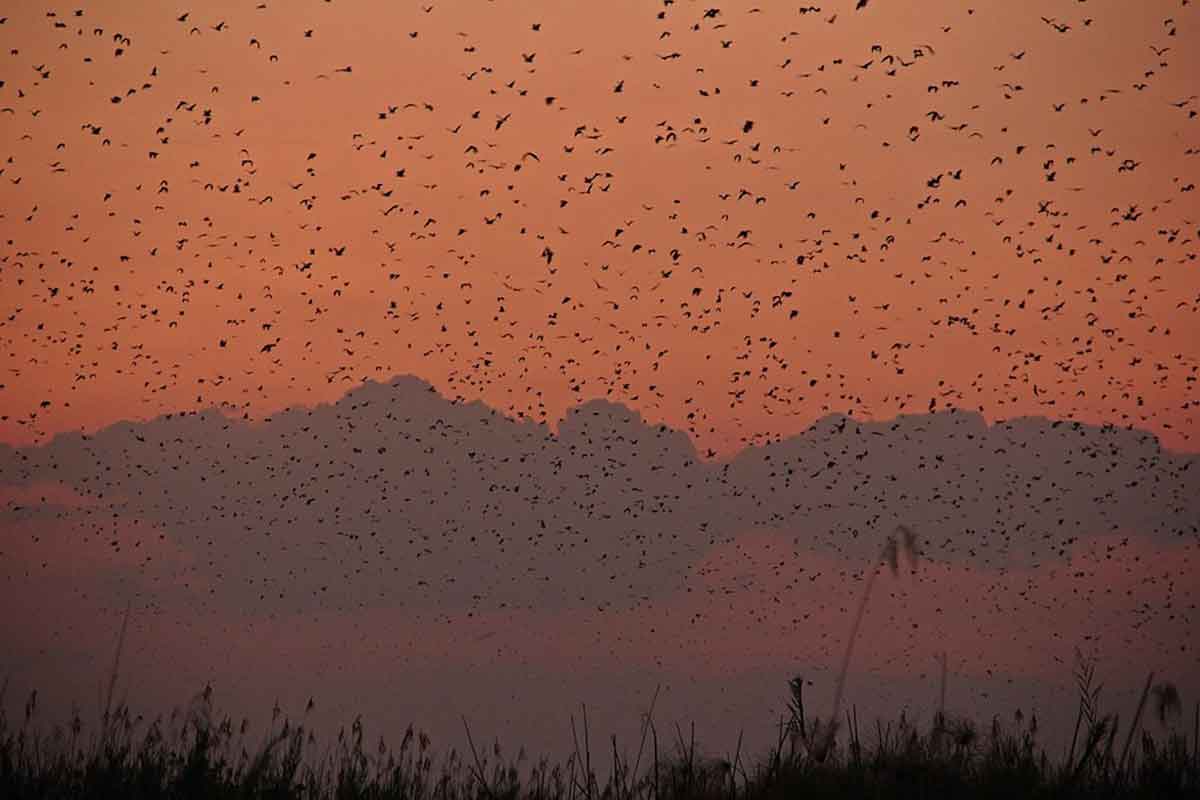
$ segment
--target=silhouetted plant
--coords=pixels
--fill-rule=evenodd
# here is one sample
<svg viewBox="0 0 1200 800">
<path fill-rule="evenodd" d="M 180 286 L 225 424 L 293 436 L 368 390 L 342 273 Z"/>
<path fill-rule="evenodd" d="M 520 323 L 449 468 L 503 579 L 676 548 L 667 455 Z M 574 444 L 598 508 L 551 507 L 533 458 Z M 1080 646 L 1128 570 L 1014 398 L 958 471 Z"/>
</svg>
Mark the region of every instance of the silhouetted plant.
<svg viewBox="0 0 1200 800">
<path fill-rule="evenodd" d="M 926 729 L 902 713 L 894 722 L 876 721 L 874 735 L 861 736 L 856 712 L 846 715 L 850 737 L 844 747 L 833 741 L 818 760 L 810 748 L 824 729 L 805 716 L 802 679 L 789 681 L 791 719 L 781 722 L 778 744 L 768 752 L 747 761 L 739 744 L 730 757 L 716 758 L 701 753 L 694 728 L 675 727 L 671 752 L 660 752 L 652 702 L 643 720 L 642 746 L 649 743 L 648 760 L 625 758 L 613 737 L 609 757 L 595 753 L 585 712 L 575 726 L 577 747 L 564 763 L 529 762 L 522 750 L 507 758 L 498 743 L 478 749 L 473 732 L 465 759 L 452 749 L 437 759 L 427 736 L 408 727 L 395 750 L 382 738 L 369 747 L 360 717 L 339 731 L 331 747 L 320 749 L 314 734 L 276 709 L 259 746 L 248 745 L 248 723 L 214 713 L 212 687 L 204 687 L 184 709 L 146 723 L 123 702 L 112 703 L 89 746 L 80 742 L 86 731 L 76 711 L 67 725 L 39 732 L 39 695 L 31 693 L 18 726 L 11 723 L 0 704 L 0 796 L 8 800 L 75 798 L 254 798 L 464 800 L 708 800 L 770 800 L 795 797 L 972 797 L 1167 798 L 1196 796 L 1200 788 L 1194 740 L 1173 728 L 1156 737 L 1149 725 L 1140 730 L 1119 762 L 1112 755 L 1116 717 L 1099 713 L 1093 663 L 1081 659 L 1075 671 L 1086 729 L 1079 755 L 1054 764 L 1038 742 L 1038 717 L 1018 712 L 982 731 L 972 722 L 938 712 Z M 1148 693 L 1159 721 L 1175 719 L 1182 704 L 1173 685 L 1160 681 Z M 612 761 L 608 777 L 602 781 L 594 771 L 600 758 Z"/>
</svg>

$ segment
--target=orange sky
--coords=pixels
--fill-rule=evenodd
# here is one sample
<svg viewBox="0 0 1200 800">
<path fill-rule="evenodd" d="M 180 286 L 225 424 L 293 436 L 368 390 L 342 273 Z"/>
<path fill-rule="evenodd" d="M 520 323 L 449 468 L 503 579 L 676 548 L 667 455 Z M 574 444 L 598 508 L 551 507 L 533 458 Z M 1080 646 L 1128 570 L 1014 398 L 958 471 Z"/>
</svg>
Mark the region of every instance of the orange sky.
<svg viewBox="0 0 1200 800">
<path fill-rule="evenodd" d="M 705 5 L 499 3 L 293 3 L 90 3 L 80 9 L 20 6 L 2 24 L 0 240 L 1 439 L 13 443 L 171 410 L 221 404 L 256 417 L 291 404 L 333 400 L 364 378 L 414 372 L 445 392 L 555 422 L 575 402 L 605 395 L 691 432 L 699 447 L 729 453 L 746 440 L 795 433 L 831 409 L 876 418 L 948 404 L 982 410 L 989 419 L 1033 414 L 1144 426 L 1173 448 L 1195 449 L 1198 309 L 1195 82 L 1194 9 L 1176 2 L 934 3 L 826 3 L 821 13 L 800 14 L 791 5 L 725 6 L 710 16 Z"/>
</svg>

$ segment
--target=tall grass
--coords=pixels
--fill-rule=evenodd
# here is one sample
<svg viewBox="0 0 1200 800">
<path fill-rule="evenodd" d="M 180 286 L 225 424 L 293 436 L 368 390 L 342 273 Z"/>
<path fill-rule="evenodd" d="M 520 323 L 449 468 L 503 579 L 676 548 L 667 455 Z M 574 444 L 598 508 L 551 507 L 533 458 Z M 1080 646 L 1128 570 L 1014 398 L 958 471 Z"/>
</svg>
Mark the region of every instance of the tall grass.
<svg viewBox="0 0 1200 800">
<path fill-rule="evenodd" d="M 830 748 L 838 729 L 846 679 L 852 654 L 872 590 L 882 565 L 887 564 L 894 576 L 899 572 L 899 552 L 903 551 L 912 571 L 916 572 L 919 554 L 918 540 L 914 530 L 902 524 L 897 526 L 893 534 L 888 536 L 878 560 L 873 564 L 865 582 L 864 589 L 854 616 L 835 684 L 834 700 L 831 715 L 824 727 L 814 724 L 812 728 L 813 743 L 812 752 L 817 761 L 823 761 Z M 895 534 L 900 534 L 902 538 L 898 539 Z"/>
<path fill-rule="evenodd" d="M 1077 666 L 1082 740 L 1061 759 L 1052 759 L 1038 741 L 1037 717 L 995 718 L 986 726 L 938 713 L 926 728 L 907 720 L 875 721 L 873 731 L 861 732 L 856 709 L 848 713 L 844 740 L 835 736 L 816 753 L 812 719 L 805 718 L 801 680 L 791 681 L 790 719 L 783 721 L 776 746 L 752 758 L 738 748 L 724 759 L 702 755 L 694 731 L 677 726 L 662 738 L 650 703 L 636 757 L 624 756 L 615 738 L 596 748 L 584 710 L 573 722 L 574 749 L 564 762 L 530 761 L 523 751 L 508 756 L 498 743 L 481 748 L 465 721 L 470 753 L 435 752 L 428 737 L 409 726 L 396 746 L 367 742 L 358 717 L 323 746 L 304 722 L 291 720 L 276 707 L 266 732 L 252 737 L 248 723 L 214 713 L 212 688 L 206 687 L 184 707 L 150 721 L 133 714 L 125 701 L 112 703 L 97 730 L 88 734 L 77 710 L 66 725 L 39 725 L 37 692 L 28 698 L 21 721 L 7 718 L 0 685 L 0 797 L 21 800 L 28 798 L 412 798 L 416 800 L 646 800 L 823 797 L 972 797 L 1171 798 L 1200 796 L 1196 734 L 1178 730 L 1169 713 L 1150 715 L 1148 725 L 1131 727 L 1119 756 L 1112 751 L 1119 723 L 1116 715 L 1101 713 L 1091 664 Z M 1143 696 L 1171 696 L 1172 687 Z"/>
<path fill-rule="evenodd" d="M 1200 703 L 1195 704 L 1191 737 L 1175 727 L 1184 710 L 1177 687 L 1149 673 L 1119 755 L 1113 755 L 1121 718 L 1102 710 L 1094 663 L 1077 651 L 1074 677 L 1079 707 L 1070 747 L 1063 759 L 1055 761 L 1038 741 L 1038 718 L 1017 712 L 1009 723 L 995 717 L 982 731 L 976 722 L 945 713 L 947 655 L 940 654 L 939 704 L 930 726 L 924 729 L 905 718 L 874 722 L 874 741 L 863 739 L 856 707 L 845 710 L 846 740 L 838 739 L 845 683 L 855 641 L 880 567 L 886 563 L 896 574 L 901 551 L 915 571 L 918 557 L 917 534 L 899 525 L 865 582 L 836 680 L 832 714 L 824 721 L 806 716 L 801 677 L 789 681 L 788 718 L 781 720 L 775 746 L 753 758 L 742 754 L 742 736 L 730 758 L 710 758 L 698 752 L 694 724 L 686 735 L 679 725 L 664 753 L 654 717 L 657 690 L 643 719 L 637 753 L 631 762 L 612 737 L 610 753 L 594 753 L 586 706 L 570 718 L 573 751 L 563 763 L 528 759 L 523 750 L 507 757 L 498 743 L 479 749 L 467 719 L 463 718 L 470 759 L 453 748 L 437 755 L 428 736 L 408 726 L 395 750 L 381 738 L 373 748 L 366 745 L 361 717 L 339 730 L 334 742 L 320 748 L 314 732 L 274 707 L 269 728 L 256 745 L 250 741 L 248 721 L 214 715 L 212 686 L 206 686 L 184 707 L 148 722 L 115 697 L 130 610 L 125 612 L 107 685 L 102 687 L 98 730 L 87 734 L 77 708 L 67 724 L 39 725 L 37 690 L 28 697 L 20 725 L 7 718 L 7 678 L 0 686 L 0 796 L 3 800 L 93 798 L 261 798 L 461 800 L 739 800 L 803 797 L 942 798 L 947 797 L 1200 798 Z M 1141 724 L 1152 698 L 1157 734 Z M 601 757 L 608 761 L 605 781 L 598 780 Z"/>
</svg>

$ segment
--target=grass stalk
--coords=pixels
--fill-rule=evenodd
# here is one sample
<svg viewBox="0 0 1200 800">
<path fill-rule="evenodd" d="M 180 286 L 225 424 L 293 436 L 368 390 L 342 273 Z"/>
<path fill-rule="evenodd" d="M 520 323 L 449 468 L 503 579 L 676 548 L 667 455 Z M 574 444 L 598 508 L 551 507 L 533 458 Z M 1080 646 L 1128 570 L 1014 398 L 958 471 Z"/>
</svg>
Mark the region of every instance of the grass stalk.
<svg viewBox="0 0 1200 800">
<path fill-rule="evenodd" d="M 482 789 L 488 797 L 492 796 L 491 788 L 485 776 L 483 766 L 473 741 L 467 720 L 464 714 L 462 719 L 468 742 L 473 758 L 476 771 L 476 777 Z"/>
<path fill-rule="evenodd" d="M 656 727 L 651 719 L 649 724 L 650 728 L 652 743 L 654 768 L 653 772 L 654 776 L 653 785 L 655 800 L 661 797 L 660 791 L 659 774 L 659 767 L 660 763 L 659 754 L 658 741 Z"/>
<path fill-rule="evenodd" d="M 1136 710 L 1134 718 L 1128 732 L 1124 747 L 1122 748 L 1121 759 L 1117 767 L 1118 774 L 1123 774 L 1127 757 L 1134 737 L 1139 727 L 1141 718 L 1152 686 L 1154 675 L 1152 670 L 1148 676 Z"/>
<path fill-rule="evenodd" d="M 1193 770 L 1200 778 L 1200 701 L 1196 702 L 1194 712 L 1193 747 L 1192 763 L 1193 761 Z"/>
<path fill-rule="evenodd" d="M 120 662 L 126 637 L 128 622 L 131 614 L 132 604 L 130 600 L 127 606 L 118 637 L 117 645 L 105 695 L 103 708 L 101 712 L 101 718 L 103 726 L 102 734 L 102 741 L 106 743 L 110 734 L 110 722 L 112 706 L 112 700 L 119 674 Z"/>
<path fill-rule="evenodd" d="M 643 721 L 638 750 L 633 769 L 632 778 L 636 783 L 638 773 L 640 766 L 640 762 L 647 735 L 652 721 L 654 709 L 659 692 L 662 684 L 658 684 L 652 697 L 650 704 Z"/>
<path fill-rule="evenodd" d="M 737 792 L 737 778 L 740 759 L 743 735 L 743 731 L 739 730 L 739 734 L 735 751 L 734 756 L 730 763 L 730 800 L 736 800 Z"/>
<path fill-rule="evenodd" d="M 586 797 L 591 800 L 592 796 L 594 780 L 593 772 L 591 767 L 590 750 L 590 735 L 586 709 L 586 705 L 582 703 L 581 708 L 582 712 L 584 743 L 584 763 L 586 787 Z"/>
<path fill-rule="evenodd" d="M 1113 765 L 1113 746 L 1119 727 L 1120 718 L 1119 714 L 1114 714 L 1112 720 L 1112 726 L 1109 732 L 1105 749 L 1103 764 L 1103 768 L 1106 776 Z"/>
<path fill-rule="evenodd" d="M 1069 767 L 1073 762 L 1080 726 L 1082 722 L 1084 714 L 1084 702 L 1081 697 L 1079 708 L 1070 746 L 1065 763 Z"/>
<path fill-rule="evenodd" d="M 849 637 L 840 664 L 835 686 L 833 709 L 826 727 L 813 755 L 819 763 L 824 761 L 834 740 L 844 694 L 845 681 L 850 661 L 869 597 L 880 568 L 880 564 L 875 564 L 869 575 L 853 619 Z"/>
<path fill-rule="evenodd" d="M 868 601 L 881 565 L 877 561 L 869 574 L 853 620 L 849 637 L 840 665 L 835 687 L 834 702 L 827 729 L 817 744 L 814 756 L 818 762 L 823 762 L 827 756 L 836 736 L 848 667 Z M 888 536 L 881 555 L 881 560 L 889 565 L 894 575 L 898 568 L 898 551 L 902 546 L 911 567 L 915 571 L 918 558 L 918 546 L 916 534 L 907 525 L 897 525 L 895 532 L 902 535 L 902 545 L 898 541 L 894 534 Z"/>
</svg>

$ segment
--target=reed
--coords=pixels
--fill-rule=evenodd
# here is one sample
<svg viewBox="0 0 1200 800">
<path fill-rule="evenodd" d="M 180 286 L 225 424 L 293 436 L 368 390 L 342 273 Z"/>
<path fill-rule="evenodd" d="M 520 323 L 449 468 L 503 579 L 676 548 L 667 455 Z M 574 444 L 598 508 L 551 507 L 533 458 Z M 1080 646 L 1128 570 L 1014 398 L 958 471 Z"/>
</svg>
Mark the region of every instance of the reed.
<svg viewBox="0 0 1200 800">
<path fill-rule="evenodd" d="M 802 796 L 837 798 L 935 797 L 1193 798 L 1200 789 L 1195 722 L 1188 738 L 1172 732 L 1165 742 L 1155 738 L 1149 725 L 1142 726 L 1139 755 L 1128 745 L 1118 762 L 1107 757 L 1117 730 L 1114 716 L 1098 714 L 1095 687 L 1085 680 L 1087 733 L 1078 762 L 1053 763 L 1038 743 L 1036 717 L 1014 716 L 1015 724 L 994 719 L 989 734 L 980 734 L 968 720 L 944 720 L 923 729 L 902 715 L 891 722 L 876 721 L 874 742 L 863 741 L 854 709 L 847 714 L 850 745 L 830 748 L 819 762 L 810 751 L 784 758 L 787 725 L 774 749 L 748 760 L 740 737 L 731 758 L 705 757 L 695 727 L 675 726 L 674 752 L 660 752 L 652 701 L 643 721 L 642 739 L 649 744 L 649 763 L 622 759 L 616 739 L 611 740 L 613 770 L 602 783 L 591 770 L 589 722 L 585 713 L 574 728 L 577 747 L 565 764 L 505 758 L 499 744 L 484 749 L 464 717 L 463 724 L 470 752 L 463 758 L 453 749 L 437 756 L 428 737 L 408 727 L 395 751 L 381 739 L 378 748 L 366 748 L 361 718 L 339 731 L 333 747 L 321 748 L 315 734 L 279 711 L 258 748 L 247 747 L 247 726 L 214 712 L 211 688 L 205 687 L 184 712 L 143 724 L 122 700 L 108 707 L 109 748 L 76 748 L 69 734 L 38 731 L 37 698 L 30 696 L 24 722 L 14 727 L 0 708 L 0 797 L 10 800 L 41 798 L 252 798 L 466 800 L 773 800 Z"/>
<path fill-rule="evenodd" d="M 76 746 L 84 724 L 74 712 L 69 735 L 58 725 L 48 734 L 39 728 L 37 690 L 30 693 L 19 727 L 12 724 L 0 702 L 0 797 L 10 800 L 53 798 L 223 798 L 423 800 L 769 800 L 811 795 L 832 798 L 940 797 L 1147 798 L 1163 800 L 1200 797 L 1200 702 L 1195 704 L 1191 740 L 1172 729 L 1163 744 L 1141 722 L 1150 697 L 1161 726 L 1183 712 L 1179 691 L 1172 683 L 1148 677 L 1118 760 L 1112 756 L 1120 718 L 1100 711 L 1101 685 L 1095 679 L 1095 664 L 1078 653 L 1074 674 L 1079 702 L 1075 733 L 1065 760 L 1056 764 L 1038 744 L 1037 716 L 1014 715 L 1015 728 L 993 719 L 989 734 L 981 734 L 969 719 L 949 719 L 945 711 L 945 655 L 935 723 L 923 731 L 903 714 L 889 723 L 877 719 L 875 745 L 862 742 L 856 707 L 845 713 L 850 739 L 844 749 L 834 739 L 849 658 L 872 584 L 867 580 L 839 674 L 833 714 L 825 723 L 807 719 L 801 677 L 789 681 L 791 719 L 780 721 L 777 745 L 752 761 L 744 758 L 741 733 L 731 758 L 706 758 L 692 723 L 687 736 L 677 722 L 675 752 L 661 753 L 654 716 L 657 688 L 643 718 L 637 757 L 631 767 L 612 736 L 612 771 L 602 785 L 593 770 L 587 707 L 581 707 L 581 727 L 570 716 L 574 751 L 563 764 L 524 762 L 524 751 L 506 762 L 498 742 L 481 752 L 465 716 L 462 720 L 470 753 L 469 762 L 452 749 L 436 757 L 428 737 L 409 726 L 395 751 L 381 739 L 374 753 L 365 748 L 361 717 L 338 732 L 335 746 L 320 750 L 315 734 L 274 708 L 269 728 L 253 755 L 246 742 L 248 723 L 214 713 L 211 685 L 200 691 L 186 708 L 147 723 L 115 695 L 131 611 L 127 608 L 99 711 L 97 747 Z M 885 546 L 882 560 L 896 573 L 901 551 L 916 568 L 916 535 L 901 526 Z M 651 762 L 643 767 L 642 754 L 649 738 Z M 1131 744 L 1141 731 L 1140 757 Z M 0 685 L 1 702 L 9 686 L 7 677 Z M 1079 757 L 1075 757 L 1081 730 L 1085 732 Z"/>
<path fill-rule="evenodd" d="M 918 560 L 918 541 L 915 532 L 903 524 L 897 526 L 893 534 L 888 536 L 880 556 L 873 563 L 853 618 L 846 646 L 839 667 L 835 684 L 833 708 L 829 720 L 815 747 L 814 755 L 818 761 L 823 761 L 836 737 L 843 699 L 846 678 L 850 661 L 869 599 L 881 566 L 886 563 L 894 576 L 899 572 L 899 552 L 902 548 L 912 570 L 916 571 Z M 901 535 L 900 539 L 895 538 L 897 533 Z"/>
</svg>

